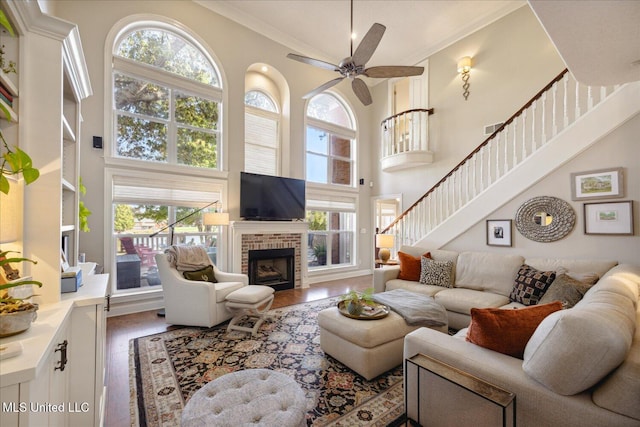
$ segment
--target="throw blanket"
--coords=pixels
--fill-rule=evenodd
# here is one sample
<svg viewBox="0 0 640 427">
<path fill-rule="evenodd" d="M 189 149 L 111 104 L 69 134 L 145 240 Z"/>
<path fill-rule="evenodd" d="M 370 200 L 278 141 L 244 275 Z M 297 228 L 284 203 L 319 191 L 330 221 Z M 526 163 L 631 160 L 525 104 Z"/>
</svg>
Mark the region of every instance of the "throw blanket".
<svg viewBox="0 0 640 427">
<path fill-rule="evenodd" d="M 412 292 L 402 289 L 395 289 L 390 291 L 374 294 L 373 297 L 374 301 L 388 306 L 394 311 L 403 317 L 408 325 L 413 325 L 431 327 L 444 326 L 447 322 L 447 316 L 445 308 L 435 302 L 434 298 L 429 296 Z"/>
<path fill-rule="evenodd" d="M 179 271 L 192 271 L 199 270 L 208 266 L 212 265 L 211 261 L 204 247 L 200 246 L 179 246 L 173 245 L 166 249 L 165 253 L 171 266 L 175 267 Z"/>
</svg>

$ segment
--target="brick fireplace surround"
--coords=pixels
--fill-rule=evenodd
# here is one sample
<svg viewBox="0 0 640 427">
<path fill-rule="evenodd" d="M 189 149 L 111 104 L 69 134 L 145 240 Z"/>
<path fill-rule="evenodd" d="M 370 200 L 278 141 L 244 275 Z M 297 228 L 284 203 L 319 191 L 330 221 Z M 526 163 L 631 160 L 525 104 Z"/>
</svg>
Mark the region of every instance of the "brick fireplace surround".
<svg viewBox="0 0 640 427">
<path fill-rule="evenodd" d="M 235 221 L 230 224 L 232 236 L 231 242 L 232 246 L 231 250 L 233 271 L 248 274 L 248 250 L 294 248 L 295 252 L 294 268 L 295 276 L 295 288 L 308 288 L 307 274 L 308 226 L 307 222 L 275 221 Z"/>
</svg>

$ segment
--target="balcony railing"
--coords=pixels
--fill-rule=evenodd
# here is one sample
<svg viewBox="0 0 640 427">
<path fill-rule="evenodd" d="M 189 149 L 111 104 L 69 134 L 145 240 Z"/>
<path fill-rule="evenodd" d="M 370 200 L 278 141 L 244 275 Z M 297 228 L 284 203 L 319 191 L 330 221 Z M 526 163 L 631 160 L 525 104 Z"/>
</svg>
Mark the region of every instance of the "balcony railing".
<svg viewBox="0 0 640 427">
<path fill-rule="evenodd" d="M 386 118 L 381 122 L 382 136 L 382 168 L 386 171 L 396 170 L 430 163 L 434 160 L 429 149 L 428 115 L 433 114 L 434 109 L 411 109 Z"/>
</svg>

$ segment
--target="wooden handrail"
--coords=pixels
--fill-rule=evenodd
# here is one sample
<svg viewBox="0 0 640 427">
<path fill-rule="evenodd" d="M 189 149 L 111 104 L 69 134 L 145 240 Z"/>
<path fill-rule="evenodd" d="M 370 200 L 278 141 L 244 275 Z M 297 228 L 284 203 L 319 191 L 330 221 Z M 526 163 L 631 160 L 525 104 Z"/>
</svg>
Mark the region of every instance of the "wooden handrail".
<svg viewBox="0 0 640 427">
<path fill-rule="evenodd" d="M 401 220 L 414 208 L 433 192 L 468 161 L 484 147 L 494 138 L 507 126 L 511 123 L 518 117 L 538 99 L 556 83 L 562 79 L 568 72 L 568 69 L 565 69 L 541 90 L 522 107 L 506 121 L 487 138 L 475 149 L 459 163 L 448 173 L 433 186 L 422 196 L 399 216 L 389 225 L 379 233 L 383 234 L 387 232 Z"/>
<path fill-rule="evenodd" d="M 381 125 L 382 125 L 387 121 L 408 113 L 419 112 L 427 112 L 429 116 L 430 115 L 434 114 L 434 109 L 432 108 L 428 109 L 419 108 L 415 109 L 412 109 L 401 112 L 386 118 L 381 121 Z"/>
</svg>

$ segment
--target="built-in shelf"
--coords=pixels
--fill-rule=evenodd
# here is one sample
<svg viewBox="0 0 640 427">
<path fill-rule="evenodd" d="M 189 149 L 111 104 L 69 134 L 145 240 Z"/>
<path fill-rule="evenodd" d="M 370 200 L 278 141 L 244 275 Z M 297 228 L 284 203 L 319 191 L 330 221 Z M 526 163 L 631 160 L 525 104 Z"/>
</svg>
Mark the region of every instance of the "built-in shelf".
<svg viewBox="0 0 640 427">
<path fill-rule="evenodd" d="M 10 120 L 12 122 L 18 122 L 18 115 L 13 108 L 6 103 L 3 99 L 0 99 L 0 103 L 9 112 Z M 7 118 L 3 112 L 1 115 L 0 113 L 0 118 L 5 119 Z"/>
<path fill-rule="evenodd" d="M 74 132 L 69 123 L 64 115 L 62 116 L 63 134 L 63 138 L 65 141 L 72 142 L 76 142 L 76 137 Z"/>
<path fill-rule="evenodd" d="M 75 192 L 76 190 L 75 186 L 65 179 L 63 178 L 61 181 L 62 189 L 66 191 Z"/>
<path fill-rule="evenodd" d="M 17 97 L 19 92 L 16 86 L 13 82 L 4 71 L 0 70 L 0 82 L 9 92 L 13 97 Z"/>
</svg>

